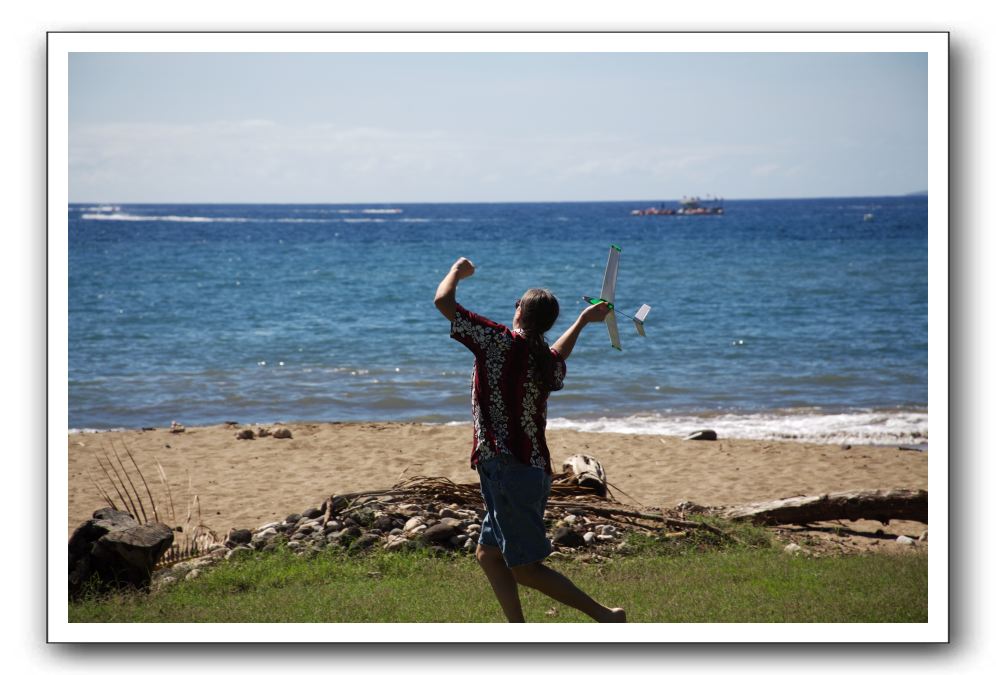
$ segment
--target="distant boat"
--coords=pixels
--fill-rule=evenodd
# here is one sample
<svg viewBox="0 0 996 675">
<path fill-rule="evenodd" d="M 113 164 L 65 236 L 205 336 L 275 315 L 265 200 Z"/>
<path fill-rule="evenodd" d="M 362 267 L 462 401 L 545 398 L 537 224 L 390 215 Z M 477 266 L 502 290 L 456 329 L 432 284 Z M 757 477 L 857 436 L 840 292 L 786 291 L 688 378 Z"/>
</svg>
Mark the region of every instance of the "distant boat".
<svg viewBox="0 0 996 675">
<path fill-rule="evenodd" d="M 630 215 L 646 216 L 715 215 L 724 215 L 723 199 L 718 197 L 711 197 L 707 196 L 706 200 L 702 200 L 698 197 L 683 197 L 679 202 L 678 208 L 672 208 L 662 204 L 641 209 L 632 210 Z"/>
<path fill-rule="evenodd" d="M 865 222 L 870 221 L 874 219 L 874 214 L 870 213 L 865 213 L 863 219 Z"/>
</svg>

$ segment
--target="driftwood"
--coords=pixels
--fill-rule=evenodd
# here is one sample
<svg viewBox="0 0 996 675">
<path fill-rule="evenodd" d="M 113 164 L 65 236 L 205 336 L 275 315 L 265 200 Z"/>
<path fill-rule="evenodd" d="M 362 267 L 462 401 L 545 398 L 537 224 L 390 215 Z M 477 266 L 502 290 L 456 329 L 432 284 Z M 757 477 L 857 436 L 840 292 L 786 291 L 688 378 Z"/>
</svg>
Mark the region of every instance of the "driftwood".
<svg viewBox="0 0 996 675">
<path fill-rule="evenodd" d="M 886 524 L 891 520 L 909 520 L 927 523 L 928 509 L 927 490 L 892 489 L 888 490 L 869 490 L 833 493 L 814 496 L 801 496 L 761 503 L 748 504 L 720 509 L 715 514 L 734 521 L 750 521 L 761 525 L 797 524 L 844 519 L 851 520 L 875 520 Z"/>
<path fill-rule="evenodd" d="M 578 485 L 591 489 L 601 497 L 607 497 L 606 477 L 603 467 L 597 459 L 583 454 L 577 454 L 566 459 L 563 463 L 563 471 L 568 474 L 561 482 L 574 482 Z"/>
</svg>

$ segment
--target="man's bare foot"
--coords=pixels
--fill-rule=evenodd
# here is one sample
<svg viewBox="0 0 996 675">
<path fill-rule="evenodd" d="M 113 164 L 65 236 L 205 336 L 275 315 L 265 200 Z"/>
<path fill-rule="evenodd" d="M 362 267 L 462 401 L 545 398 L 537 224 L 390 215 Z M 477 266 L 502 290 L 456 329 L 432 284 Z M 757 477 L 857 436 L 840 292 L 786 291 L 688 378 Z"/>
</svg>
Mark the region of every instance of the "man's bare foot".
<svg viewBox="0 0 996 675">
<path fill-rule="evenodd" d="M 607 615 L 603 618 L 602 623 L 623 623 L 627 622 L 626 613 L 623 608 L 612 608 Z"/>
</svg>

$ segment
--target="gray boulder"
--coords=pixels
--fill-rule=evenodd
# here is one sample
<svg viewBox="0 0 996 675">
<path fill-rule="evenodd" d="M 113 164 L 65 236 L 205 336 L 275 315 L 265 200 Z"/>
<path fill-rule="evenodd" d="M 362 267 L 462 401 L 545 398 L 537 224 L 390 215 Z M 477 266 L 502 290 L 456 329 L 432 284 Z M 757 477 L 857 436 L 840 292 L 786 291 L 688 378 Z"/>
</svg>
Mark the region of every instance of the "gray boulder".
<svg viewBox="0 0 996 675">
<path fill-rule="evenodd" d="M 151 583 L 152 569 L 173 543 L 173 534 L 169 527 L 159 522 L 140 524 L 129 514 L 108 508 L 95 511 L 93 517 L 79 526 L 69 539 L 69 596 L 73 599 L 80 597 L 85 588 L 92 584 L 97 592 L 127 588 L 148 589 Z"/>
<path fill-rule="evenodd" d="M 701 441 L 716 441 L 718 437 L 717 433 L 713 430 L 709 429 L 694 431 L 682 440 Z"/>
</svg>

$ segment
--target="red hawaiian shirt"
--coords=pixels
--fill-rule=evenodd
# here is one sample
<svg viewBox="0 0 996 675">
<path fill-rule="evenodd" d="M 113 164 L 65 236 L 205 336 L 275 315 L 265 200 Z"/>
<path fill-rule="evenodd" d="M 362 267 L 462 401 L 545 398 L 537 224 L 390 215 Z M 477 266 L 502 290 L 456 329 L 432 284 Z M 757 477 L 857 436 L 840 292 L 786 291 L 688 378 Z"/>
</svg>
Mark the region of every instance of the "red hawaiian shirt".
<svg viewBox="0 0 996 675">
<path fill-rule="evenodd" d="M 472 384 L 472 405 L 474 432 L 471 467 L 476 467 L 478 462 L 502 453 L 510 454 L 520 461 L 543 469 L 552 474 L 550 458 L 545 436 L 547 400 L 549 393 L 538 374 L 534 357 L 530 354 L 526 338 L 504 326 L 457 305 L 454 319 L 451 325 L 451 337 L 465 345 L 476 356 Z M 554 357 L 553 390 L 562 389 L 567 364 L 552 347 L 550 352 Z"/>
</svg>

